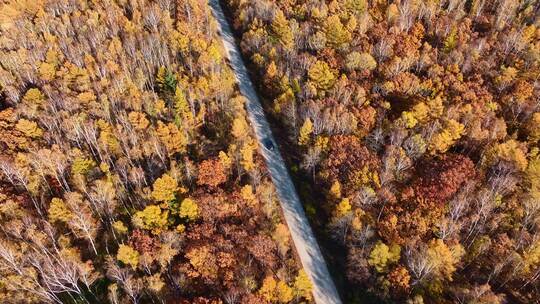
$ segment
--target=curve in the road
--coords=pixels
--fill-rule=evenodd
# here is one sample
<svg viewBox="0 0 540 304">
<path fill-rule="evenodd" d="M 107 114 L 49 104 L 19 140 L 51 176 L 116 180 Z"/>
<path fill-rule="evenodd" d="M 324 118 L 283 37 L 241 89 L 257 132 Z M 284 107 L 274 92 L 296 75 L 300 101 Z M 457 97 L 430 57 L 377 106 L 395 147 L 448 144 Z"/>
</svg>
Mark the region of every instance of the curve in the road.
<svg viewBox="0 0 540 304">
<path fill-rule="evenodd" d="M 317 304 L 342 304 L 339 296 L 313 232 L 310 226 L 296 191 L 283 160 L 276 146 L 273 136 L 262 107 L 238 48 L 229 24 L 225 17 L 223 10 L 218 0 L 210 0 L 211 9 L 218 23 L 218 26 L 228 58 L 236 76 L 241 93 L 246 97 L 248 116 L 253 127 L 263 155 L 280 200 L 286 222 L 291 233 L 292 238 L 303 267 L 312 282 L 314 299 Z M 270 140 L 276 148 L 270 150 L 262 143 Z"/>
</svg>

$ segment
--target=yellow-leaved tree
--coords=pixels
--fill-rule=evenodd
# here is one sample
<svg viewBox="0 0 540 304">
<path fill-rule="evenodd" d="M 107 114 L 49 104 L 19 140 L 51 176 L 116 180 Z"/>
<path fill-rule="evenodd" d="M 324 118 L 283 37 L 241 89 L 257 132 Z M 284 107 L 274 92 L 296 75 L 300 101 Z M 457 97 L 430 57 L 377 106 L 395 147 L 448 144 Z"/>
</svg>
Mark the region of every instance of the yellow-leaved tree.
<svg viewBox="0 0 540 304">
<path fill-rule="evenodd" d="M 264 280 L 262 285 L 259 290 L 259 294 L 267 301 L 273 303 L 289 303 L 294 297 L 294 292 L 293 288 L 289 287 L 286 282 L 282 281 L 277 281 L 271 276 L 267 276 Z"/>
<path fill-rule="evenodd" d="M 104 150 L 108 150 L 113 153 L 117 153 L 121 150 L 119 142 L 114 133 L 114 130 L 112 125 L 104 120 L 100 119 L 97 123 L 100 129 L 99 141 Z"/>
<path fill-rule="evenodd" d="M 334 84 L 336 79 L 334 72 L 328 65 L 325 61 L 317 60 L 311 67 L 308 72 L 308 76 L 310 80 L 314 85 L 318 89 L 323 90 L 327 90 L 331 88 Z"/>
<path fill-rule="evenodd" d="M 192 221 L 197 219 L 199 215 L 198 205 L 197 204 L 193 199 L 187 198 L 182 201 L 180 208 L 179 213 L 180 216 L 189 220 Z"/>
<path fill-rule="evenodd" d="M 352 209 L 349 198 L 343 198 L 340 202 L 336 207 L 334 211 L 334 216 L 338 218 L 342 217 L 348 214 Z"/>
<path fill-rule="evenodd" d="M 529 139 L 532 141 L 539 141 L 540 139 L 540 112 L 537 112 L 533 114 L 531 119 L 527 126 Z"/>
<path fill-rule="evenodd" d="M 313 132 L 313 125 L 310 119 L 311 118 L 306 118 L 300 130 L 299 138 L 298 141 L 301 146 L 309 144 L 310 136 Z"/>
<path fill-rule="evenodd" d="M 150 205 L 146 206 L 144 210 L 136 212 L 132 220 L 135 226 L 148 230 L 150 230 L 154 234 L 159 234 L 168 227 L 168 220 L 169 210 L 162 210 L 159 206 L 155 205 Z"/>
<path fill-rule="evenodd" d="M 73 217 L 73 213 L 71 211 L 62 199 L 58 198 L 53 198 L 50 203 L 48 211 L 49 216 L 49 220 L 54 223 L 55 222 L 60 222 L 67 223 Z"/>
<path fill-rule="evenodd" d="M 139 262 L 139 254 L 136 250 L 131 247 L 127 245 L 121 244 L 119 247 L 117 254 L 117 259 L 123 263 L 130 266 L 135 269 L 137 266 Z"/>
<path fill-rule="evenodd" d="M 256 200 L 256 197 L 254 193 L 253 192 L 253 188 L 251 185 L 247 184 L 241 188 L 241 195 L 243 199 L 249 202 L 252 202 Z"/>
<path fill-rule="evenodd" d="M 156 129 L 157 135 L 161 141 L 167 149 L 170 155 L 177 153 L 182 153 L 186 151 L 186 147 L 188 143 L 187 139 L 183 132 L 173 123 L 165 124 L 159 120 Z"/>
<path fill-rule="evenodd" d="M 136 130 L 145 130 L 148 128 L 149 124 L 150 123 L 145 114 L 141 112 L 134 111 L 129 113 L 128 117 L 129 121 Z"/>
<path fill-rule="evenodd" d="M 347 44 L 351 41 L 351 34 L 343 24 L 340 19 L 339 15 L 333 15 L 328 17 L 325 23 L 324 30 L 328 44 L 335 48 L 340 48 Z"/>
<path fill-rule="evenodd" d="M 174 103 L 175 117 L 175 121 L 178 126 L 183 125 L 187 127 L 193 127 L 194 119 L 193 113 L 191 111 L 189 104 L 183 91 L 177 86 L 175 90 Z"/>
<path fill-rule="evenodd" d="M 439 239 L 435 239 L 430 241 L 427 253 L 428 260 L 434 268 L 435 271 L 441 276 L 451 281 L 452 279 L 452 275 L 456 269 L 456 265 L 459 261 L 465 252 L 463 248 L 460 244 L 449 246 L 446 245 L 443 240 Z"/>
<path fill-rule="evenodd" d="M 294 41 L 294 37 L 289 25 L 288 21 L 283 12 L 279 8 L 275 14 L 274 18 L 272 22 L 271 27 L 273 33 L 279 40 L 285 48 L 292 48 Z"/>
<path fill-rule="evenodd" d="M 347 54 L 345 66 L 350 70 L 359 70 L 357 71 L 369 70 L 369 71 L 373 70 L 377 67 L 377 63 L 375 59 L 368 53 L 351 52 L 348 56 Z"/>
<path fill-rule="evenodd" d="M 232 161 L 231 159 L 226 152 L 222 151 L 220 151 L 218 156 L 221 164 L 225 170 L 229 170 L 230 169 L 232 165 Z"/>
<path fill-rule="evenodd" d="M 72 174 L 76 175 L 78 174 L 83 175 L 87 174 L 90 170 L 96 166 L 96 164 L 94 160 L 80 156 L 74 159 L 72 164 L 71 169 Z"/>
<path fill-rule="evenodd" d="M 35 88 L 30 88 L 25 94 L 22 99 L 22 103 L 23 103 L 26 109 L 28 109 L 27 114 L 30 118 L 37 114 L 39 110 L 42 110 L 44 104 L 45 98 L 44 96 L 39 89 Z"/>
<path fill-rule="evenodd" d="M 249 126 L 244 116 L 237 116 L 233 121 L 232 129 L 232 133 L 235 138 L 241 141 L 245 139 L 248 135 L 249 130 Z"/>
<path fill-rule="evenodd" d="M 294 286 L 294 290 L 296 297 L 300 298 L 304 298 L 309 301 L 313 300 L 312 299 L 312 290 L 313 286 L 306 273 L 302 268 L 301 270 L 299 270 L 298 274 L 295 279 Z"/>
<path fill-rule="evenodd" d="M 159 202 L 167 202 L 171 201 L 175 199 L 175 195 L 179 188 L 176 180 L 168 174 L 164 174 L 164 175 L 156 180 L 153 185 L 152 197 Z"/>
<path fill-rule="evenodd" d="M 540 240 L 536 240 L 538 241 L 534 242 L 524 251 L 523 256 L 523 271 L 525 274 L 529 274 L 535 267 L 540 265 Z"/>
<path fill-rule="evenodd" d="M 333 197 L 331 198 L 337 199 L 341 198 L 342 194 L 341 189 L 341 183 L 337 180 L 335 180 L 332 184 L 332 185 L 330 189 L 330 195 Z"/>
<path fill-rule="evenodd" d="M 43 134 L 43 130 L 38 126 L 36 122 L 27 120 L 25 119 L 20 119 L 15 126 L 15 128 L 19 131 L 24 134 L 24 136 L 31 138 L 40 138 Z"/>
<path fill-rule="evenodd" d="M 490 148 L 486 149 L 482 162 L 485 165 L 490 166 L 495 164 L 499 161 L 504 161 L 510 164 L 513 164 L 517 170 L 524 171 L 527 167 L 528 161 L 526 155 L 526 150 L 525 146 L 521 143 L 515 140 L 511 139 L 503 143 L 496 144 Z"/>
<path fill-rule="evenodd" d="M 432 154 L 439 153 L 443 153 L 447 151 L 462 135 L 464 131 L 464 126 L 460 123 L 452 119 L 447 120 L 444 128 L 434 135 L 429 146 L 429 149 Z"/>
<path fill-rule="evenodd" d="M 369 255 L 368 264 L 374 267 L 379 272 L 383 272 L 387 270 L 389 265 L 396 263 L 400 258 L 401 248 L 398 244 L 393 244 L 389 246 L 379 241 L 374 247 Z"/>
<path fill-rule="evenodd" d="M 246 141 L 242 147 L 240 151 L 241 155 L 241 159 L 240 163 L 246 171 L 252 171 L 255 167 L 254 159 L 253 155 L 256 148 L 256 143 L 250 136 L 249 140 Z"/>
</svg>

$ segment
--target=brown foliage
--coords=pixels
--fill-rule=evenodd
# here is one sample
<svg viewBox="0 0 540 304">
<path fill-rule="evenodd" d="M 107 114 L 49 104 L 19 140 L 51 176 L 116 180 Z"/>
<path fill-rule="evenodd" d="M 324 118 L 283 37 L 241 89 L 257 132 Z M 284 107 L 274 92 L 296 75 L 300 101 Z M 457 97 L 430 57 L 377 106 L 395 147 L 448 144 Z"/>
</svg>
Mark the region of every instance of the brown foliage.
<svg viewBox="0 0 540 304">
<path fill-rule="evenodd" d="M 156 252 L 159 248 L 159 241 L 151 236 L 149 233 L 139 229 L 135 229 L 129 237 L 129 246 L 131 247 L 140 253 L 150 253 Z"/>
<path fill-rule="evenodd" d="M 353 136 L 338 135 L 331 137 L 329 144 L 330 149 L 328 153 L 328 157 L 323 163 L 323 173 L 327 176 L 327 180 L 339 180 L 344 184 L 354 182 L 357 173 L 367 167 L 369 171 L 377 171 L 379 164 L 378 158 L 365 146 L 361 142 L 357 137 Z"/>
<path fill-rule="evenodd" d="M 473 162 L 466 156 L 454 154 L 443 155 L 440 159 L 431 159 L 422 164 L 417 174 L 418 178 L 413 187 L 415 194 L 419 200 L 424 200 L 439 203 L 444 203 L 453 196 L 462 184 L 467 180 L 475 176 L 475 168 Z"/>
<path fill-rule="evenodd" d="M 223 166 L 219 159 L 208 159 L 210 160 L 205 160 L 200 163 L 198 167 L 198 171 L 197 182 L 198 185 L 206 185 L 211 187 L 215 187 L 227 181 L 227 176 Z"/>
<path fill-rule="evenodd" d="M 387 278 L 391 285 L 390 285 L 393 290 L 395 294 L 402 294 L 407 292 L 410 286 L 410 282 L 411 278 L 406 268 L 400 265 L 399 265 L 388 274 Z"/>
</svg>

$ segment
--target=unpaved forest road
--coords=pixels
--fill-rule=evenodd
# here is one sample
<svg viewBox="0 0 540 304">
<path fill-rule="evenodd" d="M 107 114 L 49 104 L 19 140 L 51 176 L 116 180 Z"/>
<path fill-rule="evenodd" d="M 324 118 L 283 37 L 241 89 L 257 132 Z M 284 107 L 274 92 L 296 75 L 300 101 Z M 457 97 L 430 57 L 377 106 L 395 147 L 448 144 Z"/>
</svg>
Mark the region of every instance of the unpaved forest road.
<svg viewBox="0 0 540 304">
<path fill-rule="evenodd" d="M 246 97 L 248 115 L 255 132 L 262 153 L 265 159 L 272 180 L 279 196 L 285 219 L 292 236 L 293 241 L 302 264 L 313 285 L 313 291 L 314 299 L 317 304 L 335 304 L 342 303 L 338 294 L 309 223 L 283 160 L 277 148 L 258 96 L 251 81 L 230 27 L 226 19 L 221 6 L 218 0 L 209 0 L 212 12 L 216 18 L 227 56 L 234 71 L 241 93 Z M 274 146 L 273 150 L 268 150 L 262 142 L 269 139 L 272 141 Z"/>
</svg>

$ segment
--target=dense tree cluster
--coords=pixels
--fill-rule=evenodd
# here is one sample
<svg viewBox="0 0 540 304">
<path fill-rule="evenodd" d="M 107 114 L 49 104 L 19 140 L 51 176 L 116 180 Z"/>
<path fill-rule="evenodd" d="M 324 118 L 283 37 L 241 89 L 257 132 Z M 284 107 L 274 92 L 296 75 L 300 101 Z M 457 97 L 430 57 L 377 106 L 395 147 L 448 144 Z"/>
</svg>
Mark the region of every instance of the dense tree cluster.
<svg viewBox="0 0 540 304">
<path fill-rule="evenodd" d="M 206 2 L 202 0 L 71 1 L 67 0 L 0 0 L 0 303 L 311 303 L 311 284 L 296 260 L 287 227 L 283 224 L 275 191 L 267 175 L 244 110 L 244 99 L 234 87 L 234 75 L 225 62 L 215 23 Z"/>
<path fill-rule="evenodd" d="M 346 301 L 354 302 L 367 289 L 380 300 L 399 303 L 534 303 L 540 299 L 540 135 L 540 18 L 538 1 L 494 0 L 396 0 L 255 0 L 251 1 L 227 0 L 241 42 L 242 50 L 256 76 L 268 110 L 274 115 L 288 145 L 287 155 L 294 165 L 299 164 L 299 177 L 313 189 L 323 189 L 309 203 L 308 213 L 318 215 L 316 222 L 326 222 L 324 230 L 347 254 L 340 264 L 347 269 Z M 31 133 L 32 125 L 23 128 Z"/>
</svg>

